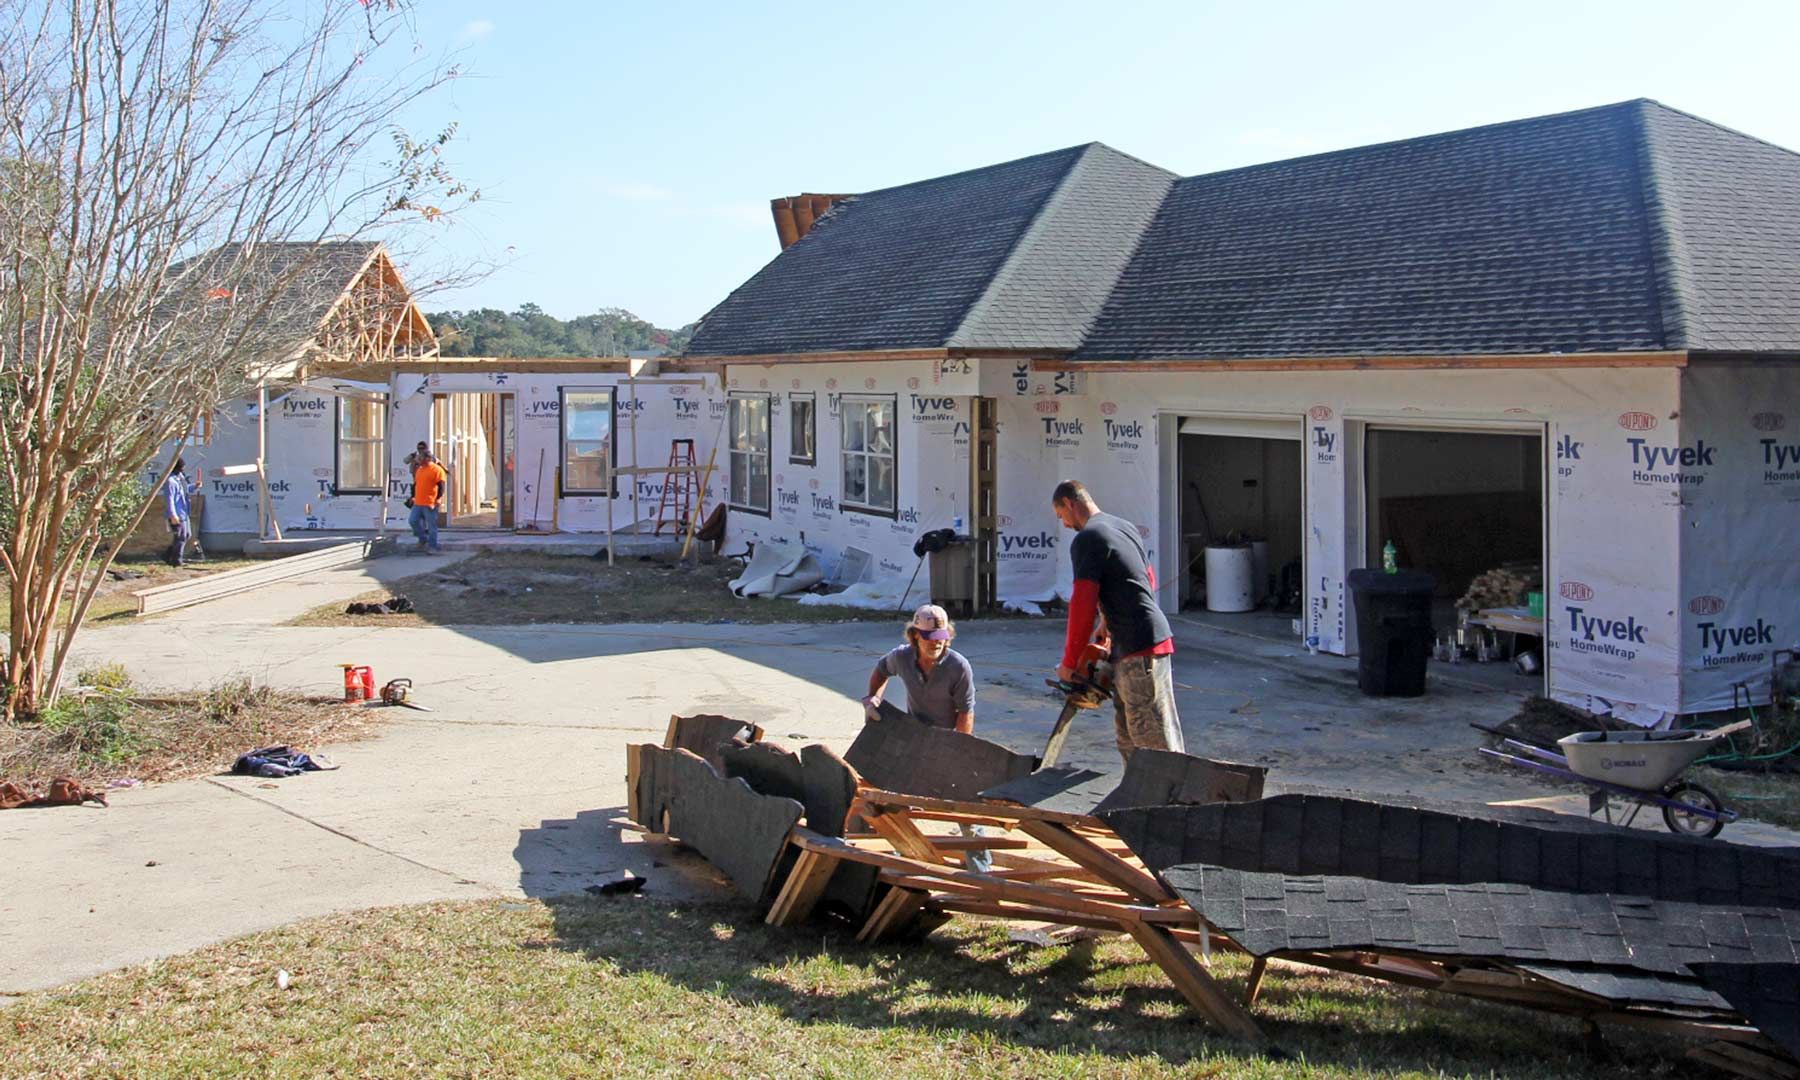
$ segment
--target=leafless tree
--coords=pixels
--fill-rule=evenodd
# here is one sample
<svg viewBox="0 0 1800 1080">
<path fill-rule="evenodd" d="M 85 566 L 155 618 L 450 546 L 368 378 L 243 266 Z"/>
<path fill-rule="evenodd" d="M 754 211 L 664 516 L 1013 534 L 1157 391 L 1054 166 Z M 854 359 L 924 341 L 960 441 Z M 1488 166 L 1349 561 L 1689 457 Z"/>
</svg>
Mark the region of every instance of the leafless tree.
<svg viewBox="0 0 1800 1080">
<path fill-rule="evenodd" d="M 0 686 L 7 722 L 53 705 L 68 653 L 106 568 L 131 530 L 118 522 L 121 498 L 134 526 L 159 448 L 186 435 L 198 414 L 294 360 L 328 296 L 345 285 L 304 255 L 315 241 L 394 236 L 397 229 L 436 223 L 474 196 L 451 177 L 440 152 L 450 132 L 414 140 L 400 125 L 419 100 L 457 75 L 454 68 L 421 54 L 407 4 L 388 0 L 326 0 L 289 4 L 260 0 L 50 0 L 0 8 L 0 558 L 10 589 L 10 616 Z"/>
</svg>

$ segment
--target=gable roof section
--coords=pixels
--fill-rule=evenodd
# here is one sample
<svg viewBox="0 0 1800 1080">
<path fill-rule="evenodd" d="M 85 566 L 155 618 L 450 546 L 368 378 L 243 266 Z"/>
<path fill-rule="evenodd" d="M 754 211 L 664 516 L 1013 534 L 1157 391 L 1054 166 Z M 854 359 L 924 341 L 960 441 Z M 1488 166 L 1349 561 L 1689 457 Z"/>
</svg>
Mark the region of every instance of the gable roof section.
<svg viewBox="0 0 1800 1080">
<path fill-rule="evenodd" d="M 1079 343 L 1173 176 L 1095 143 L 849 198 L 703 318 L 685 351 L 688 356 L 830 353 L 982 346 L 1073 349 Z"/>
<path fill-rule="evenodd" d="M 1160 360 L 1338 356 L 1528 354 L 1800 348 L 1800 156 L 1644 99 L 1618 104 L 1178 180 L 1076 359 Z"/>
</svg>

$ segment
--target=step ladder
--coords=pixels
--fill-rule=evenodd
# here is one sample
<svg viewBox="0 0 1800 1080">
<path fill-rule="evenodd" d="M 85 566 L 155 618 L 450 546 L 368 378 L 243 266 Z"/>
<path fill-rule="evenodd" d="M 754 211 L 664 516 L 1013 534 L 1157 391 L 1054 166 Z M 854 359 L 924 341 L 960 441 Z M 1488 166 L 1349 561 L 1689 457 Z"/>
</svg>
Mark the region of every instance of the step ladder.
<svg viewBox="0 0 1800 1080">
<path fill-rule="evenodd" d="M 697 499 L 703 504 L 704 496 L 700 493 L 698 471 L 693 439 L 689 438 L 672 439 L 668 468 L 659 502 L 656 523 L 653 535 L 659 535 L 665 524 L 672 526 L 675 535 L 680 535 L 694 513 Z"/>
</svg>

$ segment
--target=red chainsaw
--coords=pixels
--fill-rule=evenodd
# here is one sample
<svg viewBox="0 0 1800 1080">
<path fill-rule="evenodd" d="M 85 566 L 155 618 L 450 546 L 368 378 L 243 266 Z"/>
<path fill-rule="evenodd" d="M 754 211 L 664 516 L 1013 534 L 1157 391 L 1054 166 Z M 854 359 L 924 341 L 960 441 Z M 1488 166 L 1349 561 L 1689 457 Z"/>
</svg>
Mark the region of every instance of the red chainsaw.
<svg viewBox="0 0 1800 1080">
<path fill-rule="evenodd" d="M 1098 708 L 1110 698 L 1113 684 L 1113 669 L 1109 659 L 1111 645 L 1103 638 L 1085 646 L 1069 680 L 1047 679 L 1046 684 L 1064 694 L 1064 703 L 1040 758 L 1040 769 L 1055 765 L 1069 734 L 1075 716 L 1080 710 Z"/>
</svg>

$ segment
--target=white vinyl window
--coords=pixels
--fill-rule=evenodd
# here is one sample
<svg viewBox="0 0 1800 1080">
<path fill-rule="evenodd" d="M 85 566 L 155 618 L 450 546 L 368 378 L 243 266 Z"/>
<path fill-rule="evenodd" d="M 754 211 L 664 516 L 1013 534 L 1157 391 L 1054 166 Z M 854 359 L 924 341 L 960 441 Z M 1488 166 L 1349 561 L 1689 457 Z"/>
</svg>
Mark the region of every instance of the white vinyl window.
<svg viewBox="0 0 1800 1080">
<path fill-rule="evenodd" d="M 388 405 L 386 395 L 371 395 L 366 398 L 336 397 L 337 422 L 335 491 L 340 494 L 381 494 L 384 488 L 385 424 Z"/>
<path fill-rule="evenodd" d="M 892 517 L 897 511 L 896 415 L 898 402 L 894 396 L 872 397 L 844 396 L 841 405 L 842 504 L 845 509 Z"/>
<path fill-rule="evenodd" d="M 770 393 L 732 393 L 728 402 L 730 507 L 767 516 L 770 512 L 771 470 Z"/>
<path fill-rule="evenodd" d="M 560 389 L 560 405 L 562 448 L 562 493 L 573 495 L 610 495 L 607 479 L 614 423 L 614 391 L 610 388 L 565 387 Z"/>
<path fill-rule="evenodd" d="M 799 393 L 789 394 L 790 447 L 789 458 L 790 464 L 816 465 L 816 427 L 815 416 L 816 398 L 813 392 Z"/>
</svg>

